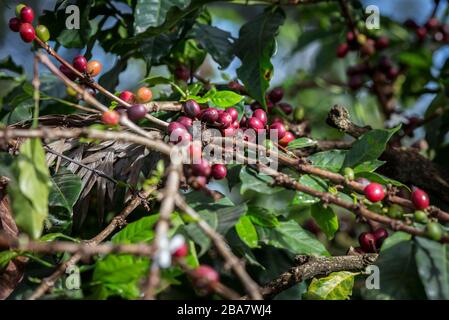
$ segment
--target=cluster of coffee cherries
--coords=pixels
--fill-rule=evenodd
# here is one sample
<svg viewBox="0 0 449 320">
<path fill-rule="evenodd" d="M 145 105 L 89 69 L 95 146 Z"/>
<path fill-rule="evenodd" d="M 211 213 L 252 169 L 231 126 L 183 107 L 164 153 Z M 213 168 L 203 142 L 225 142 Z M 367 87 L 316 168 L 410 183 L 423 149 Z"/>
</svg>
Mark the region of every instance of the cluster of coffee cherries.
<svg viewBox="0 0 449 320">
<path fill-rule="evenodd" d="M 135 94 L 132 92 L 127 90 L 120 93 L 119 98 L 124 101 L 132 105 L 128 107 L 123 105 L 117 106 L 114 110 L 110 110 L 103 113 L 102 118 L 103 123 L 107 125 L 117 125 L 119 122 L 121 112 L 122 113 L 126 113 L 127 117 L 134 122 L 143 119 L 148 112 L 148 110 L 145 104 L 151 101 L 153 97 L 152 89 L 144 86 L 138 89 Z"/>
<path fill-rule="evenodd" d="M 380 249 L 384 240 L 388 237 L 388 232 L 383 228 L 379 228 L 372 232 L 365 232 L 361 233 L 358 239 L 360 247 L 355 248 L 355 251 L 362 254 L 365 253 L 377 253 Z"/>
<path fill-rule="evenodd" d="M 395 204 L 391 204 L 388 208 L 383 208 L 381 202 L 385 198 L 386 194 L 383 185 L 376 182 L 371 182 L 364 178 L 358 178 L 356 181 L 363 185 L 365 198 L 371 203 L 368 207 L 370 210 L 380 214 L 384 214 L 394 219 L 404 219 L 405 215 L 413 216 L 415 222 L 419 223 L 426 224 L 426 235 L 433 240 L 438 241 L 444 236 L 444 231 L 440 224 L 436 221 L 429 219 L 428 214 L 426 211 L 430 204 L 430 199 L 427 193 L 423 190 L 416 187 L 412 187 L 412 191 L 410 195 L 410 199 L 415 209 L 413 213 L 407 214 L 402 206 Z M 354 179 L 354 174 L 352 168 L 345 168 L 344 173 L 345 177 L 350 180 Z"/>
<path fill-rule="evenodd" d="M 50 35 L 49 31 L 47 27 L 43 25 L 38 25 L 35 29 L 32 24 L 34 20 L 35 16 L 34 12 L 32 8 L 24 4 L 18 4 L 15 9 L 16 17 L 11 18 L 9 21 L 9 28 L 14 32 L 19 32 L 21 37 L 24 42 L 29 43 L 33 41 L 36 37 L 36 36 L 44 42 L 46 42 L 50 39 Z"/>
<path fill-rule="evenodd" d="M 352 90 L 356 90 L 362 87 L 365 82 L 369 79 L 379 78 L 379 80 L 392 82 L 396 80 L 400 72 L 399 68 L 395 66 L 393 62 L 389 57 L 385 56 L 381 56 L 376 65 L 372 66 L 365 62 L 351 66 L 347 67 L 346 73 L 348 77 L 348 85 Z"/>
<path fill-rule="evenodd" d="M 73 68 L 80 72 L 80 73 L 85 74 L 91 77 L 97 77 L 101 72 L 103 67 L 101 63 L 97 60 L 93 60 L 89 61 L 82 55 L 78 55 L 73 58 L 72 64 Z M 68 78 L 73 81 L 77 80 L 78 76 L 70 68 L 63 64 L 59 68 L 62 73 Z M 92 94 L 96 94 L 93 91 Z"/>
<path fill-rule="evenodd" d="M 414 30 L 418 41 L 423 42 L 428 38 L 432 39 L 437 42 L 442 43 L 449 43 L 449 25 L 440 22 L 437 18 L 433 17 L 426 22 L 424 26 L 419 26 L 414 20 L 410 19 L 406 20 L 404 24 L 407 28 Z"/>
<path fill-rule="evenodd" d="M 378 51 L 384 50 L 389 47 L 390 42 L 388 37 L 383 36 L 376 38 L 372 38 L 368 37 L 364 34 L 360 33 L 356 35 L 354 32 L 350 31 L 346 34 L 346 42 L 340 44 L 337 48 L 336 53 L 338 58 L 343 58 L 347 55 L 349 51 L 360 51 L 361 54 L 365 56 L 372 56 Z"/>
</svg>

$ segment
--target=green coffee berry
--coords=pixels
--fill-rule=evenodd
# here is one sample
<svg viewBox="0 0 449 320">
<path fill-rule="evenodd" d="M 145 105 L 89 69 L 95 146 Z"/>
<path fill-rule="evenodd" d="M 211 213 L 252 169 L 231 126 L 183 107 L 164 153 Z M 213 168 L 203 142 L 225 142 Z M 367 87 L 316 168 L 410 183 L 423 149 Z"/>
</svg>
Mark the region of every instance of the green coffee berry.
<svg viewBox="0 0 449 320">
<path fill-rule="evenodd" d="M 426 223 L 428 222 L 428 218 L 427 213 L 421 210 L 416 210 L 414 213 L 414 218 L 416 222 L 421 223 Z"/>
<path fill-rule="evenodd" d="M 440 241 L 443 235 L 443 231 L 441 226 L 439 223 L 435 222 L 428 222 L 426 226 L 426 233 L 429 238 L 436 241 Z"/>
</svg>

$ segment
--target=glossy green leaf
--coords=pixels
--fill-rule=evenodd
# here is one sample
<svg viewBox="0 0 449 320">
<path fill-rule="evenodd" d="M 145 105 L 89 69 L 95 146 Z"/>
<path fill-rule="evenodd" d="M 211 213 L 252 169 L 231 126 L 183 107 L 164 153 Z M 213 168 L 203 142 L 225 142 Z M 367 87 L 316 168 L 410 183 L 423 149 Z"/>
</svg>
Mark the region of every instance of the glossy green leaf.
<svg viewBox="0 0 449 320">
<path fill-rule="evenodd" d="M 333 210 L 330 206 L 325 207 L 320 203 L 311 206 L 311 214 L 314 219 L 320 228 L 328 238 L 328 239 L 332 239 L 339 228 L 339 221 L 337 216 Z"/>
<path fill-rule="evenodd" d="M 59 172 L 53 175 L 50 180 L 51 180 L 52 186 L 50 190 L 49 199 L 49 206 L 57 206 L 65 208 L 67 211 L 71 212 L 73 206 L 76 202 L 81 192 L 82 184 L 81 180 L 79 176 L 74 174 L 66 169 L 62 168 Z"/>
<path fill-rule="evenodd" d="M 252 169 L 246 167 L 242 167 L 241 171 L 239 176 L 242 183 L 240 191 L 242 195 L 249 190 L 265 194 L 273 194 L 278 192 L 283 189 L 279 187 L 273 187 L 269 186 L 275 181 L 271 177 L 267 175 L 259 174 Z"/>
<path fill-rule="evenodd" d="M 235 226 L 236 231 L 242 241 L 247 244 L 250 248 L 254 248 L 258 247 L 258 237 L 256 229 L 251 220 L 248 216 L 245 215 L 240 218 L 238 222 Z"/>
<path fill-rule="evenodd" d="M 350 272 L 344 271 L 339 272 L 332 272 L 329 276 L 321 278 L 314 278 L 310 284 L 307 291 L 306 295 L 307 299 L 314 300 L 345 300 L 349 299 L 352 294 L 354 283 L 354 279 L 357 273 Z"/>
<path fill-rule="evenodd" d="M 287 149 L 292 150 L 313 146 L 317 144 L 318 143 L 314 140 L 309 138 L 303 137 L 299 138 L 298 138 L 289 143 Z"/>
<path fill-rule="evenodd" d="M 0 271 L 1 273 L 2 269 L 6 268 L 11 260 L 15 258 L 19 255 L 17 252 L 13 251 L 3 251 L 1 252 L 0 253 Z"/>
<path fill-rule="evenodd" d="M 309 159 L 313 165 L 319 168 L 326 169 L 335 172 L 339 172 L 341 169 L 345 160 L 346 152 L 345 150 L 331 150 L 329 151 L 325 151 L 316 153 L 308 157 L 308 161 Z"/>
<path fill-rule="evenodd" d="M 197 24 L 194 29 L 195 33 L 195 39 L 198 41 L 220 66 L 221 69 L 224 69 L 229 66 L 234 57 L 233 48 L 233 44 L 234 40 L 229 32 L 220 29 L 216 27 L 205 24 Z"/>
<path fill-rule="evenodd" d="M 252 222 L 253 223 L 260 226 L 269 227 L 276 227 L 280 224 L 277 218 L 275 213 L 273 211 L 266 208 L 259 207 L 253 206 L 249 206 L 251 207 L 248 207 L 247 215 Z"/>
<path fill-rule="evenodd" d="M 242 101 L 244 97 L 232 91 L 217 91 L 210 99 L 211 102 L 216 106 L 224 108 L 231 107 Z"/>
</svg>

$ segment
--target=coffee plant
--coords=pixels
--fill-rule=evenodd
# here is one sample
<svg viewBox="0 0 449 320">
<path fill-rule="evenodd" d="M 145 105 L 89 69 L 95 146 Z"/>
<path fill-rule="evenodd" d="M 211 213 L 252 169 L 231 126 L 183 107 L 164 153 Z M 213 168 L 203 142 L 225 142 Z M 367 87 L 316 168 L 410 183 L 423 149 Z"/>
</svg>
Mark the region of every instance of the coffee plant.
<svg viewBox="0 0 449 320">
<path fill-rule="evenodd" d="M 398 17 L 390 12 L 402 10 L 405 0 L 381 5 L 377 28 L 369 28 L 365 1 L 333 0 L 241 0 L 225 1 L 199 0 L 59 0 L 22 3 L 4 1 L 0 6 L 8 17 L 3 23 L 6 42 L 2 47 L 0 101 L 0 298 L 5 299 L 243 299 L 449 299 L 448 264 L 449 221 L 448 124 L 449 108 L 447 46 L 449 42 L 448 3 L 437 0 L 412 7 Z"/>
</svg>

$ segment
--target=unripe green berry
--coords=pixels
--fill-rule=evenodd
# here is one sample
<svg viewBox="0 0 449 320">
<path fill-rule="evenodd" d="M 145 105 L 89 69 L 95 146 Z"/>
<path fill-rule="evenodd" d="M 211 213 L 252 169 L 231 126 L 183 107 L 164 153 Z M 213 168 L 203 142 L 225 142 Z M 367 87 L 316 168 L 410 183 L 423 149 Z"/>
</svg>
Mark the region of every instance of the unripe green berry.
<svg viewBox="0 0 449 320">
<path fill-rule="evenodd" d="M 26 7 L 26 5 L 24 4 L 20 4 L 18 5 L 17 5 L 15 9 L 15 13 L 17 18 L 20 18 L 20 14 L 22 9 Z"/>
<path fill-rule="evenodd" d="M 400 205 L 396 204 L 393 204 L 389 207 L 387 215 L 392 218 L 397 219 L 401 219 L 403 216 L 403 209 Z"/>
<path fill-rule="evenodd" d="M 302 121 L 304 118 L 305 112 L 303 107 L 296 107 L 294 113 L 294 115 L 293 116 L 295 121 Z"/>
<path fill-rule="evenodd" d="M 439 223 L 435 222 L 429 222 L 426 226 L 426 233 L 429 238 L 436 241 L 440 241 L 443 235 L 443 231 L 441 226 Z"/>
<path fill-rule="evenodd" d="M 416 210 L 414 213 L 414 218 L 416 222 L 423 223 L 427 223 L 428 221 L 427 213 L 421 210 Z"/>
<path fill-rule="evenodd" d="M 354 180 L 355 176 L 354 171 L 352 168 L 348 167 L 346 167 L 345 169 L 344 167 L 343 173 L 345 178 L 349 180 Z"/>
<path fill-rule="evenodd" d="M 369 210 L 379 214 L 382 215 L 384 214 L 383 209 L 384 209 L 382 203 L 380 202 L 376 202 L 378 203 L 375 203 L 368 205 L 368 208 Z"/>
<path fill-rule="evenodd" d="M 50 33 L 47 27 L 43 25 L 38 25 L 40 26 L 37 26 L 35 30 L 36 30 L 36 34 L 38 38 L 42 40 L 43 42 L 47 42 L 50 38 Z"/>
</svg>

